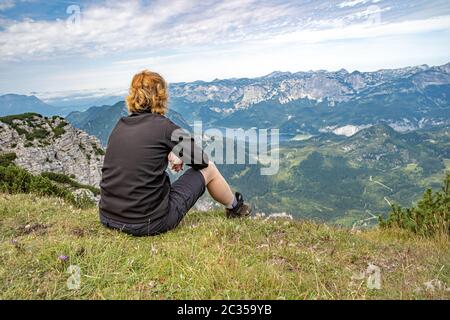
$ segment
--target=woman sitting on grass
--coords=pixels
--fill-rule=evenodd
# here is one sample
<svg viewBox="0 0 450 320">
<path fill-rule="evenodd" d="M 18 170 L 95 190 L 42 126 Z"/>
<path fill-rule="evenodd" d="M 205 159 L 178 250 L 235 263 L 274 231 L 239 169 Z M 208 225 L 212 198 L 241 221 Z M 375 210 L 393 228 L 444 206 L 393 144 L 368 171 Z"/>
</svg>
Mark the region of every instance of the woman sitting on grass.
<svg viewBox="0 0 450 320">
<path fill-rule="evenodd" d="M 213 199 L 225 206 L 227 217 L 242 217 L 250 215 L 251 209 L 249 205 L 244 203 L 242 195 L 237 192 L 233 194 L 229 186 L 213 162 L 209 161 L 207 155 L 195 143 L 193 138 L 166 117 L 168 97 L 167 83 L 159 74 L 145 70 L 135 75 L 132 80 L 129 95 L 125 98 L 130 115 L 120 119 L 110 135 L 102 170 L 100 210 L 100 220 L 105 226 L 138 236 L 157 235 L 175 228 L 203 194 L 206 188 Z M 184 163 L 191 167 L 171 185 L 166 170 L 169 163 L 175 172 L 181 171 Z"/>
</svg>

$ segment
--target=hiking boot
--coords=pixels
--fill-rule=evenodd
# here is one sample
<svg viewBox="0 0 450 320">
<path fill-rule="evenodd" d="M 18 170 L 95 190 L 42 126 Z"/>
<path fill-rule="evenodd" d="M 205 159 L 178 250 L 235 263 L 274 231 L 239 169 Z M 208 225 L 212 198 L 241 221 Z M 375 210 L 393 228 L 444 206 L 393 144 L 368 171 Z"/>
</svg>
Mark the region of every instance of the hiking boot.
<svg viewBox="0 0 450 320">
<path fill-rule="evenodd" d="M 242 194 L 238 192 L 235 193 L 237 204 L 233 209 L 230 209 L 226 208 L 226 214 L 227 218 L 237 218 L 250 216 L 252 209 L 250 204 L 244 202 Z"/>
</svg>

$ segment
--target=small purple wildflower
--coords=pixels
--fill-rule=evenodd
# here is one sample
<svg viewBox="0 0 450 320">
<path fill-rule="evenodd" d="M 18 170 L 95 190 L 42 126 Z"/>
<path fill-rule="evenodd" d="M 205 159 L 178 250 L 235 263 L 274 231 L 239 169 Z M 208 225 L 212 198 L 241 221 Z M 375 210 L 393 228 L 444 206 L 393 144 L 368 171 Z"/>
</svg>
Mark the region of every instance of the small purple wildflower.
<svg viewBox="0 0 450 320">
<path fill-rule="evenodd" d="M 64 262 L 68 260 L 68 256 L 64 255 L 61 255 L 57 258 L 61 261 Z"/>
<path fill-rule="evenodd" d="M 24 250 L 22 249 L 24 249 L 22 244 L 16 239 L 12 239 L 11 242 L 11 243 L 17 250 L 22 251 Z"/>
</svg>

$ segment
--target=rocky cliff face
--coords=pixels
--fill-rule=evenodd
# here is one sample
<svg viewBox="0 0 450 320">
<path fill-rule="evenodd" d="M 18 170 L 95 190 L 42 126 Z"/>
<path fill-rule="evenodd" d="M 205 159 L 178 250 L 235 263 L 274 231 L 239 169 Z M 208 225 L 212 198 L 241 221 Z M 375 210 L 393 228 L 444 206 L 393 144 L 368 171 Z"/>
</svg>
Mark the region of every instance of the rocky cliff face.
<svg viewBox="0 0 450 320">
<path fill-rule="evenodd" d="M 0 118 L 0 152 L 14 152 L 17 157 L 14 162 L 19 166 L 28 170 L 35 175 L 44 172 L 55 172 L 65 174 L 84 184 L 98 186 L 101 178 L 101 169 L 103 162 L 104 152 L 98 139 L 84 132 L 73 127 L 61 117 L 46 118 L 36 114 L 23 114 Z"/>
<path fill-rule="evenodd" d="M 266 101 L 272 100 L 284 104 L 300 99 L 306 98 L 310 100 L 320 102 L 326 100 L 330 106 L 355 99 L 372 94 L 380 94 L 380 91 L 390 93 L 405 89 L 405 81 L 410 84 L 406 87 L 409 91 L 422 93 L 423 90 L 429 86 L 446 85 L 450 84 L 450 63 L 440 66 L 430 67 L 426 65 L 396 69 L 382 70 L 371 72 L 361 72 L 355 71 L 350 73 L 343 69 L 333 72 L 323 71 L 325 70 L 292 73 L 288 72 L 274 72 L 268 75 L 252 79 L 243 78 L 239 79 L 217 80 L 210 82 L 197 81 L 190 83 L 174 83 L 170 85 L 171 97 L 184 99 L 189 102 L 198 103 L 213 103 L 222 109 L 231 107 L 233 112 Z"/>
</svg>

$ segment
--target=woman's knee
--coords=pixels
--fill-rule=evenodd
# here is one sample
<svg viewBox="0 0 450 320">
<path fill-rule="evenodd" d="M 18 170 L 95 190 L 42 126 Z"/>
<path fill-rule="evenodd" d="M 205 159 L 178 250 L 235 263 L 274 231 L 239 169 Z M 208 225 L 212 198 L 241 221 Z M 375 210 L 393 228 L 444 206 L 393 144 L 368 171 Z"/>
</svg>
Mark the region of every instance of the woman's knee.
<svg viewBox="0 0 450 320">
<path fill-rule="evenodd" d="M 200 170 L 203 175 L 205 180 L 205 184 L 207 184 L 215 178 L 219 172 L 214 162 L 210 161 L 209 160 L 208 167 L 205 168 Z"/>
</svg>

